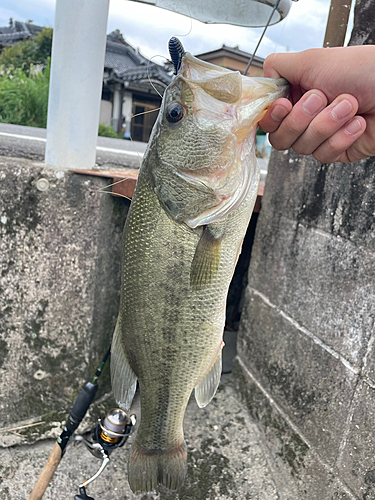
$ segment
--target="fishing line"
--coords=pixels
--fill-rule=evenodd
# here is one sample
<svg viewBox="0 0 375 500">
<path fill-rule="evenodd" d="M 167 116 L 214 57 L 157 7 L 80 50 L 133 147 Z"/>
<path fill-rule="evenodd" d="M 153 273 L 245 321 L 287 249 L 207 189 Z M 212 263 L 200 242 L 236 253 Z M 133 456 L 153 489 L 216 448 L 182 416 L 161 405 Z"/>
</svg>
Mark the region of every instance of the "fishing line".
<svg viewBox="0 0 375 500">
<path fill-rule="evenodd" d="M 153 57 L 157 57 L 157 55 L 155 55 L 148 61 L 147 66 L 147 76 L 150 84 L 155 91 L 159 96 L 161 99 L 162 97 L 162 95 L 153 84 L 150 77 L 149 72 L 149 64 L 150 64 Z"/>
<path fill-rule="evenodd" d="M 139 116 L 157 111 L 161 110 L 160 109 L 160 106 L 159 108 L 155 108 L 151 110 L 146 111 L 132 115 L 130 117 L 130 123 L 132 119 L 138 116 Z M 135 150 L 138 156 L 139 162 L 141 167 L 142 159 L 140 156 L 139 152 L 135 146 Z M 134 146 L 134 144 L 135 144 L 130 134 L 129 137 Z"/>
<path fill-rule="evenodd" d="M 147 66 L 147 76 L 150 84 L 158 95 L 159 95 L 161 99 L 163 97 L 162 94 L 161 95 L 155 86 L 154 86 L 151 80 L 149 73 L 149 66 L 153 58 L 157 57 L 161 57 L 165 59 L 168 63 L 169 62 L 168 59 L 161 55 L 157 55 L 159 54 L 152 56 L 150 60 L 148 61 Z M 159 107 L 158 109 L 160 109 Z"/>
<path fill-rule="evenodd" d="M 246 76 L 247 73 L 254 59 L 255 55 L 264 36 L 268 28 L 274 14 L 281 0 L 277 0 L 276 4 L 272 10 L 271 14 L 263 31 L 256 47 L 253 53 L 252 54 L 246 69 L 243 74 Z"/>
<path fill-rule="evenodd" d="M 161 110 L 160 109 L 160 106 L 159 108 L 154 108 L 154 109 L 142 112 L 132 115 L 131 115 L 130 119 L 133 119 L 135 117 L 146 114 L 151 113 L 157 111 Z"/>
<path fill-rule="evenodd" d="M 108 188 L 121 183 L 131 178 L 129 177 L 118 180 L 114 183 L 105 186 L 96 191 L 98 192 L 96 193 L 105 194 L 113 194 L 110 192 L 105 190 Z M 116 193 L 116 196 L 123 197 L 130 201 L 131 201 L 131 198 L 119 193 Z"/>
<path fill-rule="evenodd" d="M 181 34 L 176 34 L 172 36 L 176 37 L 183 37 L 188 36 L 192 31 L 193 23 L 192 14 L 191 16 L 191 11 L 189 3 L 187 3 L 186 6 L 188 8 L 190 23 L 190 28 L 188 32 L 189 33 Z"/>
<path fill-rule="evenodd" d="M 288 16 L 287 16 L 284 23 L 283 24 L 276 43 L 274 48 L 274 52 L 276 52 L 279 45 L 280 45 L 280 41 L 282 37 L 283 32 L 288 21 Z"/>
<path fill-rule="evenodd" d="M 111 194 L 111 192 L 105 191 L 105 189 L 114 185 L 119 184 L 124 181 L 130 179 L 128 178 L 124 178 L 112 184 L 107 185 L 95 191 L 96 193 L 105 194 Z M 160 107 L 154 109 L 135 114 L 130 116 L 130 121 L 135 117 L 161 110 L 160 109 Z M 137 153 L 139 162 L 141 166 L 142 159 L 136 147 L 135 148 L 135 152 Z M 121 194 L 117 193 L 116 192 L 117 196 L 123 197 L 131 201 L 131 199 Z M 129 138 L 133 144 L 134 146 L 135 144 L 131 136 L 129 134 Z"/>
<path fill-rule="evenodd" d="M 110 185 L 108 186 L 104 186 L 106 187 L 102 188 L 103 190 L 91 191 L 100 194 L 112 194 L 111 192 L 107 191 L 104 190 L 107 187 L 112 186 Z M 122 194 L 118 193 L 116 193 L 116 197 L 122 197 L 128 200 L 128 201 L 132 201 L 130 200 L 132 199 Z M 122 179 L 122 180 L 118 182 L 121 182 L 127 179 Z"/>
</svg>

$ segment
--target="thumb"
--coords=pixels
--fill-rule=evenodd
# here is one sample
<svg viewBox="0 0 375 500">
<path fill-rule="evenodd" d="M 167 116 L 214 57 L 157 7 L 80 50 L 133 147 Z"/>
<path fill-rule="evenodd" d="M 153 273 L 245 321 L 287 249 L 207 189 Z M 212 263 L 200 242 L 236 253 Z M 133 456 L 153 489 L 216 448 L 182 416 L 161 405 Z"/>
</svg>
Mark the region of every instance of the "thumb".
<svg viewBox="0 0 375 500">
<path fill-rule="evenodd" d="M 304 84 L 303 80 L 306 79 L 306 63 L 313 54 L 307 55 L 308 50 L 303 52 L 295 53 L 274 53 L 267 57 L 264 63 L 264 77 L 279 78 L 281 77 L 286 79 L 293 85 L 298 85 L 304 88 Z"/>
</svg>

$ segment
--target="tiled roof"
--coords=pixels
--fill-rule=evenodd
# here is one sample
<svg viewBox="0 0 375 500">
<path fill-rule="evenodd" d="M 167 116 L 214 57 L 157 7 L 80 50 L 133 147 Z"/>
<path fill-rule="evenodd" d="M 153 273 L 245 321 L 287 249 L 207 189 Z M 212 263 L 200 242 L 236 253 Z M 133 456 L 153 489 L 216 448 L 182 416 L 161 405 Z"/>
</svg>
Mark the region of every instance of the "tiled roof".
<svg viewBox="0 0 375 500">
<path fill-rule="evenodd" d="M 166 85 L 170 84 L 171 76 L 162 68 L 152 63 L 148 65 L 144 65 L 133 68 L 126 70 L 118 75 L 119 78 L 125 81 L 131 82 L 139 80 L 148 80 L 148 78 L 158 80 Z"/>
<path fill-rule="evenodd" d="M 10 20 L 10 26 L 0 27 L 0 43 L 3 45 L 12 45 L 15 43 L 31 37 L 33 37 L 44 29 L 42 26 L 35 25 L 29 22 L 29 23 Z"/>
<path fill-rule="evenodd" d="M 115 80 L 134 82 L 148 79 L 148 77 L 158 80 L 168 86 L 171 79 L 170 74 L 163 67 L 151 62 L 125 40 L 122 36 L 120 32 L 117 30 L 107 35 L 107 44 L 105 58 L 105 68 L 112 70 L 107 81 L 112 79 Z"/>
</svg>

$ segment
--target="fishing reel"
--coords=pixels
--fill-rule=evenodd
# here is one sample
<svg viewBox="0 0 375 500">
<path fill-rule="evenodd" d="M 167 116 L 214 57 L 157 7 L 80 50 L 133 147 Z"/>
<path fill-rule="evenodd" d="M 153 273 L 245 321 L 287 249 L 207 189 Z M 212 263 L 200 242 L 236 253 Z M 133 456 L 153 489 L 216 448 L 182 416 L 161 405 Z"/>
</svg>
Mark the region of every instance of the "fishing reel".
<svg viewBox="0 0 375 500">
<path fill-rule="evenodd" d="M 86 492 L 86 487 L 96 479 L 98 478 L 110 461 L 110 455 L 114 449 L 122 447 L 127 440 L 133 427 L 136 422 L 136 418 L 134 414 L 129 416 L 125 411 L 119 408 L 113 408 L 107 411 L 103 421 L 99 418 L 97 426 L 92 430 L 91 434 L 92 440 L 87 439 L 81 435 L 75 435 L 73 440 L 83 442 L 91 454 L 102 461 L 100 468 L 93 476 L 79 485 L 79 494 L 74 497 L 74 500 L 94 500 L 93 497 L 88 496 Z"/>
</svg>

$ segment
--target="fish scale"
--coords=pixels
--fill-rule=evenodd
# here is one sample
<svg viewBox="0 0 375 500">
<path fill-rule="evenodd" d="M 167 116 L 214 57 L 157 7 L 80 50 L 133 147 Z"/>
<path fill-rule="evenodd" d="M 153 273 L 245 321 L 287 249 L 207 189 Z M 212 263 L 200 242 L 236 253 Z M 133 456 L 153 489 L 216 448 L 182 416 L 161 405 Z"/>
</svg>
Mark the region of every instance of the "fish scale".
<svg viewBox="0 0 375 500">
<path fill-rule="evenodd" d="M 178 489 L 185 479 L 187 454 L 183 431 L 183 416 L 193 388 L 199 406 L 205 406 L 213 398 L 220 379 L 222 339 L 227 293 L 258 191 L 259 169 L 256 163 L 254 142 L 257 117 L 275 98 L 285 94 L 285 83 L 247 78 L 197 59 L 186 52 L 182 57 L 180 69 L 165 93 L 160 112 L 146 151 L 124 230 L 122 287 L 120 311 L 112 345 L 111 371 L 114 394 L 120 406 L 128 410 L 138 379 L 141 396 L 141 420 L 129 461 L 129 483 L 134 492 L 151 491 L 161 484 L 172 490 Z M 232 89 L 237 98 L 222 89 L 223 84 Z M 250 114 L 240 107 L 249 100 Z M 256 107 L 251 99 L 252 85 L 255 91 Z M 202 102 L 210 102 L 209 109 L 202 108 Z M 177 109 L 178 113 L 169 113 L 168 109 Z M 240 127 L 248 128 L 247 135 Z M 244 123 L 237 121 L 240 114 Z"/>
<path fill-rule="evenodd" d="M 215 355 L 222 337 L 225 308 L 225 295 L 218 301 L 217 296 L 224 283 L 229 286 L 236 254 L 233 249 L 237 248 L 246 230 L 248 220 L 242 221 L 240 212 L 234 214 L 229 224 L 235 228 L 232 235 L 228 232 L 227 247 L 222 250 L 222 261 L 217 276 L 203 294 L 192 291 L 190 285 L 190 265 L 195 253 L 199 235 L 172 221 L 160 207 L 159 202 L 147 183 L 140 177 L 140 184 L 129 215 L 129 225 L 132 226 L 133 212 L 137 213 L 137 231 L 125 244 L 123 299 L 120 305 L 123 325 L 123 340 L 129 359 L 136 359 L 140 366 L 137 372 L 141 384 L 142 412 L 142 421 L 139 433 L 146 447 L 164 449 L 174 443 L 176 434 L 181 435 L 182 411 L 172 411 L 181 404 L 186 406 L 192 390 L 206 372 L 205 368 Z M 160 401 L 153 396 L 160 388 L 166 386 L 166 379 L 171 393 L 175 382 L 181 395 L 171 412 L 167 401 Z M 148 420 L 161 418 L 166 435 L 172 438 L 163 442 L 161 434 Z M 137 330 L 144 333 L 138 338 L 133 332 Z M 201 369 L 196 366 L 195 360 L 200 360 Z M 159 343 L 152 342 L 154 336 L 159 338 Z M 141 255 L 138 250 L 143 247 L 146 251 Z M 239 232 L 238 222 L 245 227 Z M 181 358 L 181 363 L 176 364 L 176 356 Z M 160 379 L 155 383 L 155 373 Z M 134 258 L 133 252 L 137 252 L 137 259 Z M 168 259 L 162 258 L 167 253 Z M 165 355 L 170 349 L 170 355 Z M 245 203 L 242 210 L 247 208 Z"/>
</svg>

